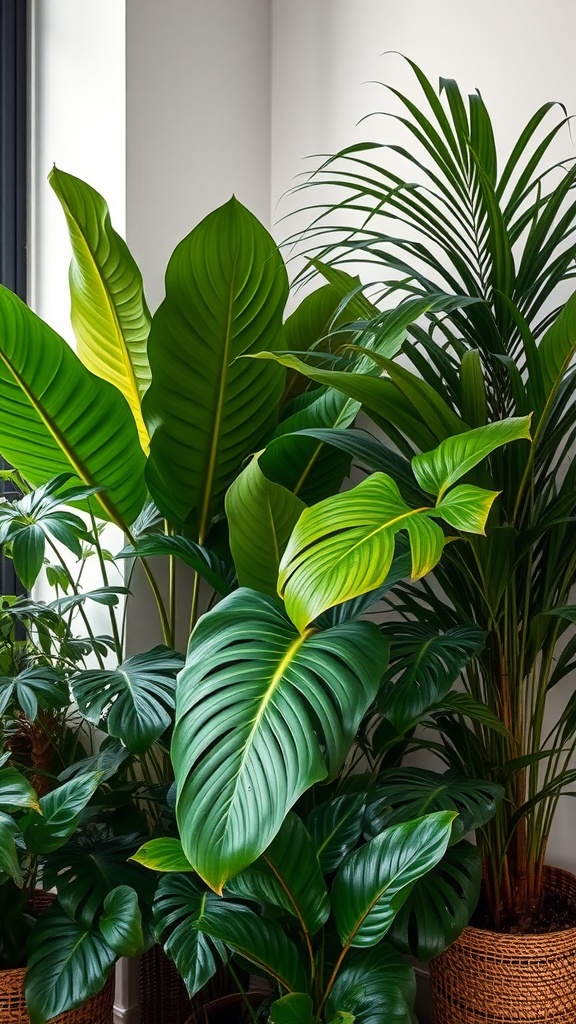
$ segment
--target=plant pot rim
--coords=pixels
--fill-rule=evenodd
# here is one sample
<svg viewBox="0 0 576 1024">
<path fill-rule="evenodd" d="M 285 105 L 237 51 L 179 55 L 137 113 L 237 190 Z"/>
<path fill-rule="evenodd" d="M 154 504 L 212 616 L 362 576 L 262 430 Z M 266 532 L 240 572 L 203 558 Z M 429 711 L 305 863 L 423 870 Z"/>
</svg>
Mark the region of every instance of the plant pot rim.
<svg viewBox="0 0 576 1024">
<path fill-rule="evenodd" d="M 576 939 L 576 924 L 571 927 L 544 932 L 532 933 L 501 932 L 468 924 L 456 941 L 471 949 L 480 947 L 484 950 L 488 939 L 495 950 L 507 948 L 510 944 L 521 945 L 529 956 L 531 950 L 541 949 L 542 944 L 550 945 L 562 939 L 567 940 Z M 576 874 L 568 869 L 545 865 L 545 871 L 548 876 L 564 878 L 566 882 L 572 881 L 572 886 L 576 898 Z"/>
</svg>

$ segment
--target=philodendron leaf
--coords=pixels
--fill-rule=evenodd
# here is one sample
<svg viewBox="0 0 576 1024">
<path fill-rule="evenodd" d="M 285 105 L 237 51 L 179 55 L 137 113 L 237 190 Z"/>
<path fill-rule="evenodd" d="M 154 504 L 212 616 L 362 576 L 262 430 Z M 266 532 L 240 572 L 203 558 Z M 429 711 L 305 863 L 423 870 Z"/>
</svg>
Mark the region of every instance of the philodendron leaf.
<svg viewBox="0 0 576 1024">
<path fill-rule="evenodd" d="M 153 318 L 148 348 L 153 380 L 143 402 L 143 411 L 152 436 L 146 475 L 150 493 L 163 515 L 173 521 L 190 523 L 200 544 L 204 542 L 212 517 L 221 511 L 226 489 L 239 471 L 245 458 L 259 448 L 275 422 L 285 374 L 277 364 L 237 358 L 267 348 L 278 350 L 282 347 L 282 315 L 288 291 L 287 273 L 273 238 L 246 208 L 234 198 L 204 219 L 176 248 L 166 271 L 166 297 Z"/>
<path fill-rule="evenodd" d="M 300 950 L 292 941 L 278 922 L 262 917 L 249 908 L 238 904 L 232 906 L 225 900 L 220 900 L 219 914 L 202 919 L 202 929 L 214 939 L 218 939 L 273 978 L 286 990 L 300 992 L 306 989 L 306 977 Z"/>
<path fill-rule="evenodd" d="M 0 287 L 0 452 L 32 485 L 37 486 L 61 474 L 73 474 L 89 487 L 98 488 L 91 501 L 96 512 L 125 529 L 136 519 L 146 499 L 144 476 L 145 458 L 139 443 L 134 419 L 124 398 L 111 384 L 97 377 L 85 368 L 68 344 L 7 289 Z"/>
<path fill-rule="evenodd" d="M 228 959 L 228 953 L 222 941 L 211 939 L 204 931 L 204 925 L 210 918 L 218 916 L 225 901 L 211 892 L 195 877 L 178 874 L 166 874 L 159 882 L 153 908 L 156 938 L 163 946 L 168 956 L 174 961 L 191 997 L 215 974 L 219 963 Z"/>
<path fill-rule="evenodd" d="M 493 451 L 501 446 L 516 440 L 525 439 L 530 440 L 530 416 L 510 418 L 495 422 L 446 438 L 437 448 L 414 457 L 411 462 L 413 471 L 420 486 L 425 492 L 435 495 L 440 499 L 451 486 L 477 465 Z"/>
<path fill-rule="evenodd" d="M 305 506 L 299 498 L 284 487 L 269 480 L 260 469 L 259 455 L 255 455 L 226 493 L 225 505 L 230 537 L 230 547 L 236 568 L 240 586 L 247 587 L 275 596 L 280 560 L 291 532 Z"/>
<path fill-rule="evenodd" d="M 89 370 L 113 384 L 126 398 L 136 422 L 142 448 L 147 453 L 149 440 L 141 411 L 141 400 L 150 383 L 151 377 L 146 348 L 151 319 L 144 298 L 141 274 L 123 239 L 112 228 L 108 208 L 102 196 L 83 181 L 54 167 L 49 175 L 49 180 L 62 206 L 68 226 L 72 248 L 72 259 L 70 267 L 71 319 L 77 342 L 79 357 Z"/>
<path fill-rule="evenodd" d="M 322 871 L 326 874 L 335 871 L 347 854 L 353 849 L 362 833 L 364 814 L 365 798 L 364 794 L 344 794 L 315 807 L 308 817 L 307 825 L 315 845 Z"/>
<path fill-rule="evenodd" d="M 415 881 L 436 865 L 446 851 L 450 837 L 455 812 L 437 812 L 384 830 L 380 835 L 347 857 L 339 870 L 332 887 L 331 900 L 336 927 L 343 947 L 356 946 L 362 947 L 376 945 L 390 928 L 396 914 L 408 895 Z"/>
<path fill-rule="evenodd" d="M 41 1024 L 63 1012 L 80 1005 L 100 991 L 116 958 L 116 954 L 100 934 L 84 928 L 71 919 L 57 906 L 53 906 L 37 921 L 29 939 L 28 964 L 25 981 L 26 1001 L 31 1024 Z"/>
<path fill-rule="evenodd" d="M 179 873 L 193 871 L 192 867 L 188 861 L 183 851 L 181 841 L 175 838 L 165 837 L 150 840 L 141 846 L 130 859 L 148 868 L 160 872 L 170 872 Z"/>
<path fill-rule="evenodd" d="M 95 792 L 100 782 L 100 774 L 86 773 L 63 784 L 53 791 L 40 798 L 40 813 L 30 812 L 23 823 L 23 831 L 27 848 L 32 852 L 46 854 L 56 850 L 64 844 L 78 826 L 82 812 Z"/>
<path fill-rule="evenodd" d="M 386 659 L 387 646 L 375 624 L 364 622 L 349 623 L 320 632 L 298 633 L 276 600 L 241 588 L 201 618 L 191 637 L 186 665 L 179 678 L 172 756 L 177 784 L 177 817 L 185 856 L 211 887 L 220 892 L 224 883 L 255 860 L 270 844 L 295 801 L 310 785 L 338 771 L 354 738 L 360 720 L 376 694 Z"/>
<path fill-rule="evenodd" d="M 99 928 L 105 940 L 117 955 L 128 957 L 135 956 L 143 951 L 144 943 L 141 914 L 139 908 L 137 893 L 127 885 L 115 887 L 104 899 L 104 911 L 99 921 Z"/>
<path fill-rule="evenodd" d="M 316 1018 L 314 1014 L 312 998 L 307 993 L 293 992 L 275 1001 L 270 1008 L 269 1024 L 314 1024 Z"/>
<path fill-rule="evenodd" d="M 441 862 L 416 883 L 408 898 L 399 911 L 389 933 L 389 941 L 401 952 L 415 956 L 422 961 L 440 954 L 454 942 L 468 922 L 476 907 L 479 898 L 482 872 L 480 850 L 467 841 L 461 841 L 448 849 Z"/>
<path fill-rule="evenodd" d="M 24 808 L 29 808 L 39 811 L 38 797 L 34 789 L 24 776 L 13 767 L 0 768 L 0 811 L 9 813 Z"/>
<path fill-rule="evenodd" d="M 342 1021 L 344 1014 L 350 1015 L 357 1024 L 417 1024 L 413 1009 L 416 992 L 416 983 L 413 969 L 404 958 L 386 943 L 373 949 L 353 950 L 348 953 L 329 993 L 326 1003 L 326 1021 Z"/>
<path fill-rule="evenodd" d="M 440 558 L 444 544 L 444 532 L 425 514 L 432 509 L 412 509 L 404 501 L 395 482 L 387 474 L 375 473 L 350 491 L 331 497 L 304 511 L 292 533 L 280 565 L 278 588 L 285 601 L 287 612 L 300 631 L 329 608 L 375 589 L 384 582 L 393 561 L 396 535 L 402 528 L 408 532 L 411 546 L 413 578 L 420 578 L 436 565 Z"/>
<path fill-rule="evenodd" d="M 463 532 L 469 532 L 481 535 L 485 533 L 485 525 L 492 505 L 500 492 L 492 491 L 470 485 L 459 485 L 448 491 L 436 508 L 436 512 L 450 525 Z"/>
<path fill-rule="evenodd" d="M 121 739 L 132 753 L 143 754 L 171 723 L 173 714 L 176 675 L 183 663 L 181 656 L 176 652 L 160 645 L 152 650 L 129 658 L 114 670 L 88 670 L 77 673 L 71 680 L 73 694 L 84 717 L 94 725 L 99 725 L 104 719 L 108 734 Z"/>
<path fill-rule="evenodd" d="M 270 845 L 252 866 L 235 876 L 227 886 L 227 890 L 238 896 L 271 904 L 285 909 L 299 921 L 304 932 L 313 935 L 325 922 L 329 915 L 330 908 L 327 890 L 311 836 L 297 815 L 289 813 L 277 835 Z"/>
</svg>

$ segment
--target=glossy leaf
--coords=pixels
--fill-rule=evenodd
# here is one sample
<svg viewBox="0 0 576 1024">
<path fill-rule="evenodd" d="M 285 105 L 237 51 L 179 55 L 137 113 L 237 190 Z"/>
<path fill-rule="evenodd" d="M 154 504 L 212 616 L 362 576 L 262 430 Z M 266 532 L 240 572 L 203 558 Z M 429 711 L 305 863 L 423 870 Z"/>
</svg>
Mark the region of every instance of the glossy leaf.
<svg viewBox="0 0 576 1024">
<path fill-rule="evenodd" d="M 258 456 L 254 456 L 226 493 L 225 505 L 229 528 L 230 546 L 237 572 L 239 585 L 275 596 L 280 561 L 290 534 L 305 505 L 298 497 L 284 487 L 270 481 L 261 470 Z"/>
<path fill-rule="evenodd" d="M 62 473 L 74 473 L 86 486 L 100 488 L 93 498 L 93 508 L 102 516 L 115 522 L 124 529 L 135 520 L 145 501 L 144 459 L 133 418 L 124 398 L 113 386 L 90 373 L 64 341 L 7 289 L 0 288 L 0 449 L 3 455 L 35 487 Z"/>
<path fill-rule="evenodd" d="M 414 882 L 437 864 L 446 851 L 450 837 L 454 812 L 437 812 L 387 829 L 360 849 L 349 855 L 339 870 L 333 884 L 331 896 L 334 918 L 342 946 L 372 946 L 379 942 L 389 929 L 399 908 L 408 896 Z"/>
<path fill-rule="evenodd" d="M 30 812 L 23 826 L 24 836 L 27 848 L 33 853 L 46 854 L 58 849 L 68 840 L 79 824 L 82 812 L 95 792 L 99 784 L 100 778 L 97 774 L 87 773 L 62 784 L 56 789 L 39 799 L 40 813 Z"/>
<path fill-rule="evenodd" d="M 313 1010 L 313 1003 L 311 997 L 305 993 L 291 993 L 276 1000 L 271 1006 L 269 1020 L 271 1024 L 314 1024 L 316 1019 Z"/>
<path fill-rule="evenodd" d="M 160 879 L 154 906 L 155 929 L 157 940 L 161 942 L 168 956 L 174 961 L 191 997 L 203 987 L 216 972 L 219 963 L 226 960 L 228 955 L 224 944 L 217 939 L 211 939 L 204 931 L 204 924 L 212 917 L 218 917 L 224 901 L 205 888 L 199 880 L 188 875 L 169 874 Z"/>
<path fill-rule="evenodd" d="M 365 622 L 348 624 L 318 633 L 298 634 L 275 600 L 241 588 L 201 619 L 191 637 L 186 665 L 179 678 L 172 756 L 178 788 L 177 817 L 185 855 L 202 877 L 219 892 L 224 882 L 254 861 L 271 842 L 298 796 L 313 783 L 338 770 L 353 740 L 358 723 L 377 692 L 387 647 L 375 625 Z"/>
<path fill-rule="evenodd" d="M 202 918 L 202 930 L 214 939 L 219 940 L 273 978 L 286 990 L 300 992 L 306 989 L 306 978 L 299 949 L 285 933 L 280 924 L 273 920 L 262 917 L 249 908 L 240 905 L 230 906 L 226 900 L 220 902 L 218 915 Z"/>
<path fill-rule="evenodd" d="M 279 367 L 237 357 L 267 348 L 275 350 L 282 346 L 281 321 L 288 288 L 286 271 L 273 240 L 252 214 L 234 198 L 208 216 L 179 244 L 171 258 L 166 273 L 166 297 L 153 318 L 148 347 L 153 381 L 143 401 L 143 410 L 151 435 L 151 449 L 146 475 L 150 492 L 162 514 L 176 522 L 187 522 L 194 526 L 197 541 L 204 542 L 212 517 L 221 510 L 224 494 L 246 457 L 259 448 L 276 419 L 285 376 Z"/>
<path fill-rule="evenodd" d="M 471 485 L 459 485 L 447 492 L 436 507 L 436 511 L 447 523 L 460 531 L 483 535 L 489 513 L 493 503 L 500 492 L 488 490 Z"/>
<path fill-rule="evenodd" d="M 117 955 L 128 957 L 135 956 L 143 951 L 144 941 L 141 916 L 136 892 L 128 886 L 119 886 L 110 891 L 104 901 L 104 911 L 99 921 L 99 928 L 105 940 Z"/>
<path fill-rule="evenodd" d="M 365 830 L 368 835 L 377 836 L 383 829 L 431 812 L 452 811 L 457 814 L 452 827 L 451 841 L 456 841 L 464 835 L 485 825 L 493 816 L 503 795 L 502 786 L 488 781 L 472 779 L 451 770 L 441 774 L 430 770 L 407 766 L 384 771 L 379 778 L 365 815 Z"/>
<path fill-rule="evenodd" d="M 400 734 L 405 733 L 416 724 L 425 712 L 448 693 L 464 668 L 474 656 L 479 654 L 485 643 L 485 633 L 475 626 L 456 626 L 441 633 L 423 622 L 385 622 L 381 628 L 390 641 L 390 657 L 383 688 L 379 697 L 379 706 L 382 712 Z"/>
<path fill-rule="evenodd" d="M 413 1009 L 416 992 L 416 986 L 413 969 L 399 954 L 385 943 L 376 949 L 353 950 L 348 953 L 337 976 L 326 1003 L 326 1018 L 329 1022 L 337 1018 L 338 1013 L 350 1013 L 357 1024 L 415 1024 Z"/>
<path fill-rule="evenodd" d="M 476 907 L 479 898 L 481 879 L 481 857 L 479 849 L 465 840 L 449 848 L 439 864 L 416 883 L 404 905 L 400 909 L 389 932 L 389 939 L 396 948 L 421 960 L 427 960 L 441 953 L 456 940 L 468 923 Z"/>
<path fill-rule="evenodd" d="M 49 175 L 49 181 L 62 205 L 70 236 L 72 259 L 70 267 L 71 317 L 80 359 L 89 370 L 113 384 L 125 397 L 134 416 L 143 450 L 148 451 L 148 435 L 141 412 L 141 400 L 149 385 L 151 377 L 146 348 L 151 319 L 144 298 L 141 274 L 124 241 L 112 228 L 108 208 L 102 196 L 83 181 L 54 167 Z"/>
<path fill-rule="evenodd" d="M 547 398 L 558 385 L 576 350 L 576 292 L 568 300 L 555 320 L 544 335 L 538 348 L 538 354 L 545 391 Z"/>
<path fill-rule="evenodd" d="M 20 887 L 22 884 L 22 875 L 18 853 L 16 845 L 15 838 L 18 835 L 19 829 L 15 821 L 8 815 L 0 811 L 0 872 L 9 877 Z"/>
<path fill-rule="evenodd" d="M 237 875 L 228 884 L 227 889 L 235 895 L 271 904 L 286 910 L 298 920 L 303 930 L 312 936 L 328 919 L 330 909 L 328 895 L 317 855 L 310 835 L 301 821 L 295 814 L 290 813 L 284 821 L 275 839 L 253 865 Z"/>
<path fill-rule="evenodd" d="M 423 514 L 426 509 L 412 509 L 404 502 L 394 481 L 385 474 L 375 473 L 352 490 L 325 500 L 304 511 L 293 532 L 281 562 L 278 583 L 288 613 L 300 630 L 329 608 L 379 587 L 385 580 L 393 560 L 396 532 L 406 528 L 411 542 L 413 579 L 424 575 L 439 561 L 444 543 L 442 530 Z"/>
<path fill-rule="evenodd" d="M 129 860 L 140 844 L 142 838 L 136 834 L 120 836 L 110 835 L 108 829 L 92 828 L 72 837 L 66 844 L 46 857 L 43 872 L 43 882 L 46 888 L 57 888 L 59 904 L 69 916 L 88 929 L 97 927 L 106 897 L 111 891 L 119 887 L 129 887 L 138 893 L 143 905 L 151 905 L 154 893 L 155 876 Z"/>
<path fill-rule="evenodd" d="M 412 467 L 419 484 L 425 492 L 442 497 L 445 491 L 496 449 L 515 440 L 530 439 L 530 416 L 497 421 L 448 438 L 432 451 L 416 456 L 412 459 Z"/>
<path fill-rule="evenodd" d="M 132 657 L 123 662 L 116 670 L 87 670 L 76 674 L 71 681 L 74 696 L 84 717 L 95 726 L 105 721 L 108 734 L 121 739 L 132 753 L 143 754 L 170 724 L 174 707 L 176 679 L 176 674 L 182 666 L 181 656 L 168 648 L 159 646 L 149 651 Z"/>
<path fill-rule="evenodd" d="M 96 932 L 85 929 L 69 918 L 59 907 L 55 906 L 42 915 L 36 924 L 29 941 L 28 966 L 25 981 L 26 1002 L 31 1024 L 40 1024 L 65 1011 L 80 1005 L 100 990 L 108 977 L 116 956 L 103 937 Z"/>
<path fill-rule="evenodd" d="M 12 678 L 0 677 L 0 714 L 4 713 L 9 706 L 14 705 L 20 709 L 31 722 L 35 720 L 39 706 L 46 708 L 62 708 L 68 704 L 69 699 L 67 682 L 63 673 L 56 669 L 48 667 L 27 668 Z"/>
<path fill-rule="evenodd" d="M 168 872 L 181 873 L 193 870 L 183 851 L 181 841 L 174 838 L 165 837 L 156 839 L 152 839 L 142 845 L 131 859 L 147 868 L 160 872 Z"/>
<path fill-rule="evenodd" d="M 344 858 L 355 846 L 362 832 L 364 816 L 365 794 L 343 794 L 314 808 L 307 819 L 307 826 L 316 847 L 317 854 L 323 873 L 327 874 L 336 870 Z"/>
<path fill-rule="evenodd" d="M 24 808 L 39 810 L 38 798 L 36 792 L 26 778 L 16 769 L 12 767 L 0 767 L 0 810 L 9 813 Z"/>
</svg>

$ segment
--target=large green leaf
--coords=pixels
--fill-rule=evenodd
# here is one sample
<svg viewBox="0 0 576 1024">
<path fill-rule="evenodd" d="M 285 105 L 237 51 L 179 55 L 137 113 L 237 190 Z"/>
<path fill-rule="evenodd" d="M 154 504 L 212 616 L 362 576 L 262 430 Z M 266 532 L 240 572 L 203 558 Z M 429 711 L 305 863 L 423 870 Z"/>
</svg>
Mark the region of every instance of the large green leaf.
<svg viewBox="0 0 576 1024">
<path fill-rule="evenodd" d="M 125 528 L 134 521 L 145 502 L 144 458 L 133 417 L 125 399 L 112 385 L 88 371 L 63 339 L 41 320 L 7 289 L 0 287 L 0 451 L 35 487 L 63 473 L 72 473 L 90 487 L 101 488 L 93 499 L 93 506 L 99 514 Z"/>
<path fill-rule="evenodd" d="M 311 997 L 305 993 L 290 993 L 274 1001 L 271 1007 L 269 1019 L 270 1024 L 315 1024 L 316 1018 L 313 1011 L 313 1003 Z"/>
<path fill-rule="evenodd" d="M 347 624 L 317 633 L 298 634 L 274 599 L 241 588 L 201 619 L 191 637 L 186 665 L 178 680 L 176 725 L 171 751 L 178 787 L 177 816 L 185 855 L 201 876 L 219 892 L 224 882 L 254 861 L 270 844 L 295 800 L 309 786 L 339 769 L 353 740 L 358 723 L 377 691 L 386 656 L 386 644 L 374 624 L 364 622 Z"/>
<path fill-rule="evenodd" d="M 493 816 L 503 795 L 502 786 L 488 781 L 472 779 L 451 770 L 442 774 L 426 769 L 407 766 L 388 770 L 380 775 L 366 811 L 364 826 L 368 835 L 376 837 L 384 828 L 418 817 L 427 813 L 441 811 L 454 811 L 458 815 L 452 826 L 452 841 L 486 824 Z"/>
<path fill-rule="evenodd" d="M 126 398 L 137 425 L 141 445 L 146 453 L 148 449 L 148 433 L 141 413 L 141 400 L 149 385 L 151 377 L 146 348 L 150 319 L 143 293 L 141 274 L 123 239 L 112 228 L 108 208 L 102 196 L 83 181 L 54 167 L 49 176 L 50 183 L 62 205 L 68 227 L 72 249 L 72 259 L 70 267 L 71 317 L 80 359 L 94 373 L 113 384 Z"/>
<path fill-rule="evenodd" d="M 388 828 L 361 848 L 348 856 L 337 873 L 332 889 L 331 898 L 335 922 L 343 947 L 354 946 L 362 947 L 375 945 L 384 937 L 415 881 L 436 865 L 447 850 L 454 813 L 442 811 Z"/>
<path fill-rule="evenodd" d="M 476 626 L 456 626 L 440 634 L 433 626 L 418 622 L 385 622 L 382 627 L 384 635 L 390 639 L 390 657 L 383 688 L 379 697 L 379 706 L 382 713 L 394 726 L 399 734 L 405 733 L 417 723 L 423 714 L 448 692 L 472 657 L 479 654 L 485 643 L 485 633 Z"/>
<path fill-rule="evenodd" d="M 109 892 L 105 898 L 103 912 L 99 920 L 99 926 L 101 933 L 108 944 L 118 956 L 133 957 L 143 952 L 144 942 L 142 923 L 137 894 L 131 887 L 122 885 L 115 888 Z"/>
<path fill-rule="evenodd" d="M 234 198 L 204 219 L 175 250 L 166 272 L 166 298 L 153 318 L 148 348 L 153 380 L 142 405 L 151 436 L 151 451 L 146 473 L 150 491 L 161 512 L 171 520 L 193 524 L 200 544 L 204 542 L 213 514 L 220 512 L 225 492 L 247 456 L 258 449 L 275 421 L 285 375 L 278 366 L 237 357 L 267 348 L 278 349 L 282 346 L 281 320 L 288 289 L 286 270 L 273 240 L 252 214 Z"/>
<path fill-rule="evenodd" d="M 231 906 L 226 900 L 222 900 L 218 914 L 202 920 L 202 929 L 214 939 L 218 939 L 276 980 L 285 990 L 301 992 L 307 987 L 301 951 L 284 932 L 280 924 L 275 921 L 262 917 L 246 906 L 239 905 Z"/>
<path fill-rule="evenodd" d="M 43 873 L 43 882 L 46 888 L 56 887 L 60 904 L 70 917 L 75 919 L 86 928 L 95 927 L 108 893 L 120 886 L 127 886 L 137 891 L 141 897 L 143 905 L 152 903 L 155 886 L 154 875 L 128 860 L 140 846 L 141 836 L 134 834 L 123 836 L 110 835 L 109 830 L 98 827 L 74 836 L 63 846 L 46 857 Z"/>
<path fill-rule="evenodd" d="M 113 670 L 87 670 L 75 674 L 71 681 L 74 696 L 84 717 L 95 726 L 104 723 L 109 735 L 120 738 L 132 753 L 143 754 L 170 724 L 174 707 L 176 676 L 183 663 L 181 656 L 169 648 L 159 646 L 149 651 L 129 658 Z"/>
<path fill-rule="evenodd" d="M 411 509 L 403 500 L 395 482 L 385 474 L 375 473 L 351 490 L 327 499 L 304 511 L 293 532 L 281 562 L 278 583 L 288 613 L 301 631 L 326 609 L 378 588 L 385 580 L 394 557 L 396 533 L 406 528 L 411 542 L 413 579 L 425 575 L 439 560 L 444 544 L 444 532 L 424 514 L 431 509 Z"/>
<path fill-rule="evenodd" d="M 252 588 L 266 594 L 275 595 L 280 561 L 291 532 L 305 505 L 296 495 L 284 487 L 269 480 L 261 471 L 258 455 L 253 458 L 227 491 L 225 503 L 230 539 L 230 547 L 236 568 L 240 586 Z"/>
<path fill-rule="evenodd" d="M 348 953 L 329 993 L 326 1004 L 326 1020 L 331 1021 L 337 1019 L 337 1013 L 347 1012 L 353 1015 L 353 1020 L 359 1024 L 415 1024 L 416 1020 L 413 1009 L 416 992 L 416 985 L 413 968 L 394 950 L 385 943 L 376 949 L 353 950 Z"/>
<path fill-rule="evenodd" d="M 100 990 L 105 982 L 117 956 L 99 933 L 85 929 L 74 922 L 58 906 L 54 906 L 39 919 L 34 928 L 29 941 L 28 967 L 25 980 L 26 1001 L 31 1024 L 41 1024 L 60 1013 L 80 1005 Z"/>
<path fill-rule="evenodd" d="M 446 490 L 496 449 L 515 440 L 524 439 L 530 440 L 530 416 L 500 420 L 448 438 L 432 451 L 415 456 L 412 460 L 412 467 L 419 484 L 425 492 L 436 495 L 441 498 Z"/>
<path fill-rule="evenodd" d="M 194 870 L 186 859 L 180 839 L 164 837 L 149 840 L 141 846 L 131 859 L 154 871 L 161 872 L 181 873 Z"/>
<path fill-rule="evenodd" d="M 19 771 L 11 767 L 1 767 L 0 772 L 0 810 L 9 813 L 25 807 L 39 810 L 38 796 L 29 782 Z"/>
<path fill-rule="evenodd" d="M 23 832 L 27 848 L 32 852 L 45 854 L 55 851 L 67 841 L 78 826 L 83 811 L 99 785 L 100 777 L 97 773 L 86 773 L 66 782 L 39 799 L 40 813 L 31 810 L 23 822 Z"/>
<path fill-rule="evenodd" d="M 482 872 L 480 850 L 466 840 L 450 847 L 438 865 L 416 882 L 408 898 L 399 911 L 392 925 L 388 938 L 402 953 L 409 953 L 421 960 L 427 960 L 440 954 L 454 942 L 467 924 L 476 907 L 479 898 Z"/>
<path fill-rule="evenodd" d="M 319 861 L 324 873 L 330 873 L 336 870 L 344 858 L 355 846 L 362 832 L 364 816 L 365 798 L 364 794 L 342 794 L 334 799 L 318 805 L 309 815 L 307 825 L 315 845 Z"/>
<path fill-rule="evenodd" d="M 226 888 L 235 895 L 275 905 L 285 909 L 298 920 L 303 931 L 312 936 L 325 922 L 330 910 L 328 895 L 315 848 L 309 833 L 297 815 L 289 813 L 272 843 L 252 866 L 235 876 Z"/>
<path fill-rule="evenodd" d="M 61 708 L 67 705 L 69 701 L 69 695 L 66 677 L 62 671 L 50 666 L 26 668 L 12 678 L 0 677 L 0 715 L 4 714 L 7 708 L 12 704 L 19 708 L 30 721 L 34 721 L 38 711 L 38 707 L 51 708 Z M 2 798 L 1 793 L 2 782 L 0 773 L 0 803 Z"/>
<path fill-rule="evenodd" d="M 191 997 L 204 986 L 215 973 L 220 962 L 228 958 L 226 947 L 217 939 L 211 939 L 204 931 L 204 925 L 210 918 L 217 918 L 225 902 L 205 888 L 199 880 L 188 875 L 169 874 L 160 879 L 154 905 L 154 914 L 156 938 L 163 946 L 167 954 L 174 962 L 186 986 Z"/>
</svg>

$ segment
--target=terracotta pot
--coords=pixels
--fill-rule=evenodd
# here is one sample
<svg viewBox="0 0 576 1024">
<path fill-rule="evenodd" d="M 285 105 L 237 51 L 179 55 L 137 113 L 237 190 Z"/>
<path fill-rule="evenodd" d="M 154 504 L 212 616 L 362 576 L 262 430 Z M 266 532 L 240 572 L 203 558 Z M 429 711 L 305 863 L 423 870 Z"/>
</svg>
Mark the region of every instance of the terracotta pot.
<svg viewBox="0 0 576 1024">
<path fill-rule="evenodd" d="M 510 935 L 468 926 L 459 938 L 445 953 L 431 961 L 430 968 L 434 1024 L 479 1024 L 484 1021 L 493 1024 L 576 1024 L 576 927 L 537 935 Z M 560 894 L 576 904 L 576 876 L 560 869 L 546 868 L 545 885 L 547 890 Z"/>
<path fill-rule="evenodd" d="M 0 971 L 0 1024 L 31 1024 L 26 1008 L 23 989 L 26 970 L 25 967 Z M 114 970 L 101 992 L 78 1008 L 70 1010 L 54 1018 L 49 1024 L 112 1024 L 114 995 Z"/>
<path fill-rule="evenodd" d="M 250 1021 L 243 997 L 237 992 L 208 1002 L 189 1017 L 185 1024 L 236 1024 L 243 1019 Z M 266 997 L 264 992 L 251 992 L 246 994 L 253 1008 L 258 1008 Z"/>
</svg>

